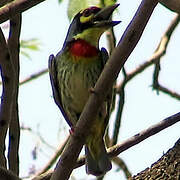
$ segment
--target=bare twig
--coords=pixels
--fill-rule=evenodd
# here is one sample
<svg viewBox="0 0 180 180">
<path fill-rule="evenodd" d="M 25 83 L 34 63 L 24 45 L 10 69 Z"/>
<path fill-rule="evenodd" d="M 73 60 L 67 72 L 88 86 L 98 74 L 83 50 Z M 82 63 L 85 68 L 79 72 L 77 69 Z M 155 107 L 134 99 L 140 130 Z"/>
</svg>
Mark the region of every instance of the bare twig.
<svg viewBox="0 0 180 180">
<path fill-rule="evenodd" d="M 44 68 L 46 69 L 43 69 L 30 75 L 31 76 L 27 77 L 19 82 L 19 85 L 23 85 L 27 83 L 40 77 L 48 72 L 48 68 Z M 3 82 L 0 82 L 0 86 L 2 83 Z"/>
<path fill-rule="evenodd" d="M 76 161 L 88 135 L 92 125 L 94 123 L 96 114 L 98 113 L 98 109 L 105 98 L 108 91 L 112 86 L 124 64 L 138 42 L 147 23 L 154 9 L 158 2 L 157 0 L 143 0 L 138 10 L 133 19 L 126 30 L 118 46 L 113 52 L 102 73 L 96 84 L 94 89 L 96 93 L 92 94 L 91 95 L 76 125 L 74 134 L 70 138 L 69 142 L 66 147 L 61 157 L 51 178 L 51 180 L 61 179 L 62 180 L 68 179 L 76 163 Z"/>
<path fill-rule="evenodd" d="M 8 159 L 9 169 L 14 173 L 17 175 L 19 174 L 19 154 L 18 156 L 19 148 L 20 128 L 19 122 L 18 105 L 18 101 L 19 81 L 19 68 L 20 70 L 19 63 L 19 41 L 21 26 L 21 14 L 19 14 L 10 20 L 10 30 L 9 35 L 8 44 L 10 55 L 11 58 L 14 66 L 15 72 L 15 76 L 13 77 L 15 85 L 14 86 L 14 91 L 12 113 L 9 128 L 9 142 L 8 155 Z"/>
<path fill-rule="evenodd" d="M 158 133 L 166 128 L 167 128 L 180 121 L 180 112 L 178 113 L 173 115 L 148 128 L 131 137 L 125 141 L 110 148 L 108 148 L 108 154 L 110 158 L 114 157 L 118 155 L 124 151 L 137 144 L 148 138 L 153 135 L 157 134 Z M 77 168 L 83 165 L 84 165 L 85 161 L 85 157 L 83 157 L 78 160 L 76 165 L 75 168 Z"/>
<path fill-rule="evenodd" d="M 38 176 L 48 171 L 54 164 L 60 156 L 64 149 L 69 139 L 69 135 L 66 140 L 65 140 L 63 144 L 61 144 L 57 150 L 54 155 L 50 160 L 45 166 L 46 167 L 42 167 L 44 168 L 40 170 L 35 176 Z"/>
<path fill-rule="evenodd" d="M 46 69 L 43 69 L 38 72 L 32 74 L 28 77 L 21 81 L 20 81 L 19 85 L 24 85 L 24 84 L 29 82 L 37 78 L 38 78 L 48 72 L 48 68 L 44 68 Z"/>
<path fill-rule="evenodd" d="M 15 15 L 23 12 L 44 1 L 46 0 L 17 0 L 12 2 L 11 2 L 4 6 L 0 8 L 0 23 L 4 22 L 9 19 L 14 17 Z"/>
<path fill-rule="evenodd" d="M 128 73 L 127 74 L 126 78 L 120 82 L 118 86 L 116 87 L 117 91 L 117 93 L 119 93 L 126 83 L 136 76 L 137 75 L 144 71 L 145 69 L 154 64 L 158 62 L 161 57 L 166 53 L 166 50 L 172 34 L 177 26 L 180 20 L 180 16 L 178 15 L 176 15 L 173 20 L 170 24 L 165 33 L 161 39 L 161 40 L 156 50 L 152 56 L 151 55 L 150 59 L 142 64 L 134 70 L 132 72 Z M 175 96 L 171 95 L 174 97 L 177 96 L 179 100 L 179 96 L 180 97 L 177 92 Z M 172 91 L 168 91 L 169 93 Z"/>
<path fill-rule="evenodd" d="M 153 88 L 157 90 L 157 92 L 161 91 L 177 99 L 180 99 L 180 94 L 179 94 L 175 92 L 170 90 L 171 89 L 166 88 L 159 84 L 160 65 L 160 61 L 162 56 L 158 58 L 155 64 L 153 79 Z M 166 31 L 163 37 L 162 38 L 160 43 L 156 51 L 158 51 L 160 49 L 164 49 L 164 53 L 165 52 L 169 41 L 173 32 L 178 24 L 180 20 L 180 15 L 176 15 L 175 17 Z"/>
<path fill-rule="evenodd" d="M 180 94 L 163 86 L 159 84 L 158 85 L 157 89 L 160 91 L 161 91 L 166 94 L 178 100 L 180 100 Z"/>
<path fill-rule="evenodd" d="M 113 50 L 114 50 L 114 49 L 116 45 L 116 38 L 114 33 L 114 29 L 112 28 L 106 32 L 106 37 L 108 41 L 108 47 L 110 56 L 111 55 Z"/>
<path fill-rule="evenodd" d="M 121 123 L 121 119 L 124 106 L 125 100 L 125 90 L 124 88 L 126 87 L 121 88 L 121 89 L 119 93 L 118 108 L 118 109 L 115 122 L 113 133 L 112 142 L 111 140 L 112 144 L 110 145 L 115 145 L 117 143 L 120 127 Z"/>
<path fill-rule="evenodd" d="M 112 147 L 108 149 L 108 153 L 109 157 L 113 158 L 115 157 L 124 151 L 137 144 L 150 137 L 169 127 L 180 121 L 180 112 L 178 113 L 173 115 L 148 128 L 129 138 L 123 142 Z M 33 179 L 34 180 L 49 180 L 53 172 L 49 172 L 51 173 L 46 173 L 41 176 L 42 177 L 38 176 Z M 79 158 L 74 168 L 77 168 L 85 164 L 85 156 L 81 156 L 83 157 Z M 129 173 L 128 173 L 129 175 L 131 174 Z"/>
</svg>

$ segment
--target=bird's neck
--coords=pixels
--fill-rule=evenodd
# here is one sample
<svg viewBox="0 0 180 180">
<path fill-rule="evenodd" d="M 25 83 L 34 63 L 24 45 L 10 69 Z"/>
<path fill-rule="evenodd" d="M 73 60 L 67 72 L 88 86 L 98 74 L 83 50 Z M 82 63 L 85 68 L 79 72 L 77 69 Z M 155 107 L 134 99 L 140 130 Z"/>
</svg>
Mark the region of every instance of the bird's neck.
<svg viewBox="0 0 180 180">
<path fill-rule="evenodd" d="M 86 41 L 82 39 L 77 39 L 73 41 L 72 41 L 69 48 L 70 48 L 70 51 L 72 55 L 79 57 L 87 57 L 85 58 L 97 56 L 99 52 L 98 48 L 92 45 Z"/>
</svg>

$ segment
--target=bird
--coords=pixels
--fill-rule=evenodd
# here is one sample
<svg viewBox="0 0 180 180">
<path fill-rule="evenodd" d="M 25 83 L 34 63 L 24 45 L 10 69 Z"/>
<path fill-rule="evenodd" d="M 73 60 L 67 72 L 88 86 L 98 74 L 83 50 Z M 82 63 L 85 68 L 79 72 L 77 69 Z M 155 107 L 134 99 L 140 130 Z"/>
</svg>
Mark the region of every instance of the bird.
<svg viewBox="0 0 180 180">
<path fill-rule="evenodd" d="M 62 49 L 58 52 L 56 56 L 50 54 L 49 61 L 49 72 L 53 95 L 55 102 L 69 125 L 72 133 L 75 126 L 91 93 L 95 93 L 93 88 L 95 85 L 109 57 L 106 49 L 104 48 L 99 49 L 99 41 L 102 34 L 110 28 L 120 23 L 120 21 L 112 21 L 111 17 L 113 12 L 118 6 L 120 4 L 116 4 L 102 8 L 93 6 L 91 6 L 82 10 L 75 15 L 69 27 Z M 97 176 L 103 175 L 113 167 L 107 153 L 106 147 L 104 141 L 104 137 L 108 124 L 112 101 L 112 90 L 110 90 L 106 98 L 99 109 L 99 113 L 95 118 L 95 123 L 93 124 L 85 143 L 86 165 L 86 170 L 87 174 L 91 174 Z"/>
</svg>

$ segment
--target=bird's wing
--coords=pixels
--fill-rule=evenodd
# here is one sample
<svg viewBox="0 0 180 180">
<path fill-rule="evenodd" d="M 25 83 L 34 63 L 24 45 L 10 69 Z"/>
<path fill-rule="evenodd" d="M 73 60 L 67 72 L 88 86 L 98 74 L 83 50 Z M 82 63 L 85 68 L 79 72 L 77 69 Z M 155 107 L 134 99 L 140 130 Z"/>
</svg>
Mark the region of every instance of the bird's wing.
<svg viewBox="0 0 180 180">
<path fill-rule="evenodd" d="M 106 63 L 109 58 L 109 56 L 107 50 L 105 48 L 101 48 L 102 64 L 103 66 L 104 67 Z"/>
<path fill-rule="evenodd" d="M 53 95 L 55 103 L 56 103 L 65 119 L 71 128 L 73 126 L 68 117 L 66 113 L 63 108 L 61 100 L 61 97 L 59 93 L 60 91 L 60 87 L 58 86 L 57 79 L 57 72 L 55 62 L 56 64 L 56 57 L 55 59 L 54 55 L 50 55 L 49 58 L 49 64 L 48 62 L 49 72 L 50 80 L 52 88 Z"/>
</svg>

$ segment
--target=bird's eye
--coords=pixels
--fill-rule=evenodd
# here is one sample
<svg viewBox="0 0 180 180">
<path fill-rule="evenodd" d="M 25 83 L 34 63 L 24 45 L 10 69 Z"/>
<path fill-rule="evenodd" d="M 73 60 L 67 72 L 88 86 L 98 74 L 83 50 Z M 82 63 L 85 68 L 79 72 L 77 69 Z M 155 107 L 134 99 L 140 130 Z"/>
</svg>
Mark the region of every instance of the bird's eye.
<svg viewBox="0 0 180 180">
<path fill-rule="evenodd" d="M 83 12 L 83 16 L 86 17 L 90 16 L 92 12 L 91 11 L 90 9 L 85 9 Z"/>
<path fill-rule="evenodd" d="M 93 6 L 91 7 L 90 7 L 86 9 L 79 13 L 81 14 L 80 21 L 81 23 L 85 23 L 91 20 L 95 14 L 99 11 L 100 11 L 100 8 Z"/>
</svg>

